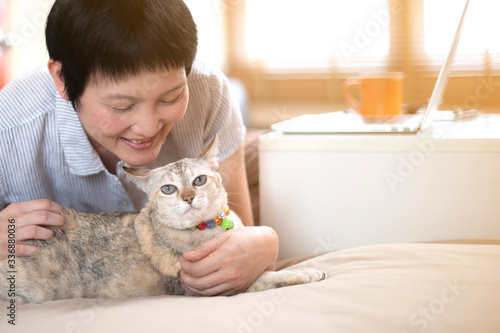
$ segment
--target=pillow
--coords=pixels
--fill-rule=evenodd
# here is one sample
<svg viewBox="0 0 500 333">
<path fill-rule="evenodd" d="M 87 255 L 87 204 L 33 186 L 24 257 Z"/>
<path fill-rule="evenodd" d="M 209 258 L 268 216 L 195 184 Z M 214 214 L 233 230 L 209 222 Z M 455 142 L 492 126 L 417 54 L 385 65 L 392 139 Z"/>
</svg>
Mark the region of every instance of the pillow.
<svg viewBox="0 0 500 333">
<path fill-rule="evenodd" d="M 56 301 L 39 304 L 16 305 L 14 311 L 16 327 L 8 324 L 9 302 L 0 300 L 0 332 L 242 332 L 385 332 L 407 333 L 414 332 L 436 333 L 451 332 L 500 333 L 500 245 L 415 244 L 390 244 L 355 248 L 324 254 L 291 267 L 313 267 L 326 271 L 329 275 L 327 279 L 319 282 L 227 297 L 209 297 L 205 298 L 174 296 L 144 297 L 114 300 L 92 299 L 77 299 Z"/>
</svg>

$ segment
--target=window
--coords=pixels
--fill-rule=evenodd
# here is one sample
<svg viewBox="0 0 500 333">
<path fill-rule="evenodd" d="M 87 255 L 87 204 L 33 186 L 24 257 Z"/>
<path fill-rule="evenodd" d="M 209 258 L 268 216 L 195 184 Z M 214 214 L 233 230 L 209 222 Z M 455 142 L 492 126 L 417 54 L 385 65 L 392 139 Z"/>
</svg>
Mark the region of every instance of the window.
<svg viewBox="0 0 500 333">
<path fill-rule="evenodd" d="M 500 21 L 498 15 L 500 12 L 500 2 L 488 0 L 475 0 L 471 1 L 464 28 L 463 34 L 460 41 L 459 54 L 481 54 L 487 51 L 494 53 L 500 53 L 500 37 L 498 33 L 500 30 Z M 424 5 L 425 50 L 430 55 L 442 55 L 446 54 L 448 50 L 442 41 L 451 37 L 454 32 L 456 24 L 451 24 L 460 17 L 462 8 L 456 0 L 425 0 Z M 447 21 L 443 23 L 443 13 Z"/>
<path fill-rule="evenodd" d="M 233 4 L 228 13 L 228 46 L 229 73 L 242 79 L 246 84 L 253 101 L 285 99 L 312 99 L 325 102 L 342 101 L 339 87 L 344 78 L 366 71 L 400 71 L 405 73 L 405 102 L 426 101 L 432 90 L 435 80 L 450 46 L 466 0 L 353 0 L 349 1 L 331 0 L 225 0 Z M 473 94 L 480 78 L 488 76 L 488 81 L 497 83 L 500 72 L 500 2 L 488 0 L 471 0 L 452 74 L 444 99 L 450 105 L 458 105 L 465 94 Z M 500 94 L 494 93 L 481 103 L 498 107 L 500 103 Z"/>
<path fill-rule="evenodd" d="M 245 61 L 252 63 L 259 63 L 269 68 L 281 68 L 328 67 L 332 62 L 342 67 L 353 67 L 365 64 L 379 65 L 390 61 L 388 57 L 391 45 L 390 24 L 394 26 L 394 35 L 405 29 L 406 24 L 412 25 L 409 29 L 424 31 L 423 42 L 413 35 L 412 43 L 424 50 L 429 59 L 446 55 L 454 35 L 465 1 L 449 0 L 420 0 L 408 5 L 409 13 L 409 22 L 404 22 L 403 7 L 403 0 L 353 0 L 349 2 L 325 0 L 252 0 L 245 2 L 244 8 L 245 14 L 244 41 Z M 476 0 L 471 2 L 458 53 L 458 57 L 500 53 L 500 38 L 497 34 L 500 29 L 500 21 L 497 16 L 500 11 L 500 3 L 489 0 Z M 404 48 L 402 37 L 392 36 L 392 51 L 397 52 Z M 406 34 L 403 39 L 412 38 L 412 34 Z M 416 58 L 421 58 L 421 52 L 415 52 Z"/>
<path fill-rule="evenodd" d="M 387 57 L 389 50 L 389 14 L 386 0 L 327 1 L 321 0 L 277 0 L 273 1 L 265 0 L 247 0 L 245 10 L 246 16 L 245 45 L 246 55 L 249 62 L 259 62 L 269 68 L 282 68 L 327 67 L 332 63 L 340 63 L 344 66 L 349 66 L 349 63 L 364 62 L 378 63 Z M 361 14 L 358 8 L 363 8 Z"/>
<path fill-rule="evenodd" d="M 498 33 L 500 29 L 500 21 L 498 17 L 500 10 L 500 2 L 488 0 L 470 0 L 469 8 L 457 52 L 456 63 L 458 68 L 472 70 L 479 70 L 489 66 L 498 70 L 500 66 L 500 37 Z M 430 59 L 445 56 L 449 49 L 463 6 L 463 1 L 449 0 L 424 0 L 424 48 Z"/>
</svg>

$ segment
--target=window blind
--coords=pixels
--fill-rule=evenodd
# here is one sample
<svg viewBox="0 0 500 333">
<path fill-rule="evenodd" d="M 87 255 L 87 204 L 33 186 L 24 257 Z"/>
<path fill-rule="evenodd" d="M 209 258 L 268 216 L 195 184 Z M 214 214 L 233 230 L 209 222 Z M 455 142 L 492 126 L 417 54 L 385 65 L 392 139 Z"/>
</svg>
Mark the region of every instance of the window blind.
<svg viewBox="0 0 500 333">
<path fill-rule="evenodd" d="M 243 6 L 242 33 L 237 37 L 240 42 L 237 62 L 260 66 L 271 72 L 311 72 L 325 70 L 342 72 L 396 70 L 438 71 L 448 50 L 466 0 L 352 0 L 348 2 L 335 0 L 246 0 Z M 476 0 L 471 2 L 456 60 L 455 74 L 476 74 L 480 71 L 490 70 L 494 72 L 500 70 L 500 36 L 500 21 L 497 16 L 500 11 L 500 2 L 488 0 Z"/>
<path fill-rule="evenodd" d="M 389 53 L 390 41 L 390 15 L 387 0 L 364 0 L 340 1 L 310 0 L 306 2 L 301 0 L 252 0 L 244 2 L 245 18 L 244 38 L 245 61 L 249 63 L 257 63 L 269 70 L 313 71 L 322 68 L 335 67 L 339 69 L 357 67 L 379 67 L 385 65 Z"/>
</svg>

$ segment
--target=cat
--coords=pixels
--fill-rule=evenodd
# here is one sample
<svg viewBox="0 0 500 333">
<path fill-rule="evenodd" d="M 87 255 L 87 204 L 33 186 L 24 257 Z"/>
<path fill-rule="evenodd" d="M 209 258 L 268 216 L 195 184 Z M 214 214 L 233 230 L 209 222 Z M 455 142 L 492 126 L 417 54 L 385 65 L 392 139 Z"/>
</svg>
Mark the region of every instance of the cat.
<svg viewBox="0 0 500 333">
<path fill-rule="evenodd" d="M 185 295 L 186 289 L 179 277 L 180 265 L 177 258 L 183 253 L 227 230 L 243 226 L 238 216 L 227 208 L 227 195 L 218 172 L 217 134 L 211 144 L 196 158 L 187 158 L 153 170 L 139 169 L 124 167 L 125 171 L 136 185 L 148 194 L 148 204 L 138 213 L 125 212 L 90 214 L 77 212 L 68 208 L 63 214 L 66 224 L 60 228 L 52 228 L 54 235 L 49 241 L 33 240 L 26 243 L 38 245 L 40 250 L 31 257 L 16 257 L 16 298 L 18 302 L 40 303 L 53 300 L 73 298 L 117 298 L 160 295 Z M 274 272 L 265 272 L 245 291 L 249 292 L 318 281 L 326 278 L 326 274 L 313 268 L 305 268 L 300 270 L 285 270 Z M 7 299 L 9 279 L 1 278 L 0 283 L 0 298 Z M 9 271 L 6 259 L 0 262 L 0 273 Z"/>
</svg>

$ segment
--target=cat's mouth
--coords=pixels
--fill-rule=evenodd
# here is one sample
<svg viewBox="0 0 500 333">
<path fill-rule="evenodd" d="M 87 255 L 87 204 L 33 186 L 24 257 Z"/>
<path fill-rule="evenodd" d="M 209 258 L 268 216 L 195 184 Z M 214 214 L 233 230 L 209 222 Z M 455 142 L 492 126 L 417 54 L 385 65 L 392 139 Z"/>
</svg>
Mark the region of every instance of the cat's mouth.
<svg viewBox="0 0 500 333">
<path fill-rule="evenodd" d="M 199 203 L 193 202 L 193 204 L 185 205 L 179 215 L 184 219 L 191 221 L 192 225 L 186 226 L 184 227 L 189 228 L 194 227 L 202 221 L 210 219 L 217 215 L 219 213 L 207 212 L 206 207 L 202 203 L 198 202 Z"/>
<path fill-rule="evenodd" d="M 187 215 L 191 217 L 197 217 L 200 212 L 201 211 L 202 211 L 203 206 L 199 205 L 195 203 L 187 205 L 186 205 L 183 211 L 182 215 Z"/>
</svg>

